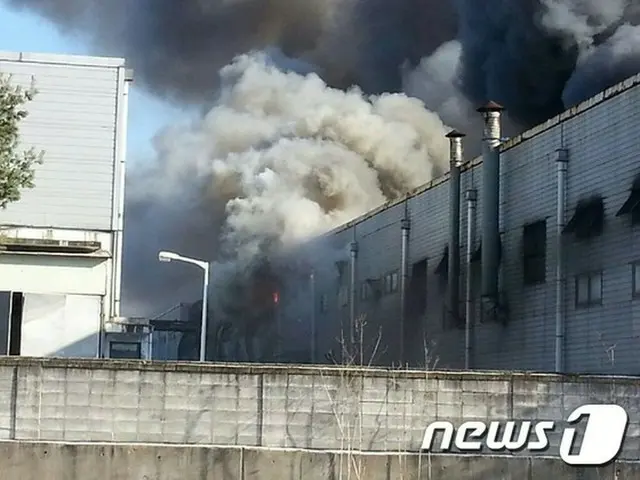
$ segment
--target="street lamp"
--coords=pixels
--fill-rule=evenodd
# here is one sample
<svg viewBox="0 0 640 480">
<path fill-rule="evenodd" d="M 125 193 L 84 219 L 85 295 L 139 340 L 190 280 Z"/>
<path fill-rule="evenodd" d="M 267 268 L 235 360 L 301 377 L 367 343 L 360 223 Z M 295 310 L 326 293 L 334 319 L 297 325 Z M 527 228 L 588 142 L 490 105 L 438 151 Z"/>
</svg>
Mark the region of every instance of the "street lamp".
<svg viewBox="0 0 640 480">
<path fill-rule="evenodd" d="M 207 303 L 209 280 L 209 263 L 204 261 L 182 256 L 174 252 L 160 251 L 158 255 L 158 261 L 165 262 L 177 261 L 196 265 L 204 270 L 203 293 L 201 324 L 200 349 L 199 357 L 201 362 L 205 361 L 206 336 L 207 332 Z"/>
</svg>

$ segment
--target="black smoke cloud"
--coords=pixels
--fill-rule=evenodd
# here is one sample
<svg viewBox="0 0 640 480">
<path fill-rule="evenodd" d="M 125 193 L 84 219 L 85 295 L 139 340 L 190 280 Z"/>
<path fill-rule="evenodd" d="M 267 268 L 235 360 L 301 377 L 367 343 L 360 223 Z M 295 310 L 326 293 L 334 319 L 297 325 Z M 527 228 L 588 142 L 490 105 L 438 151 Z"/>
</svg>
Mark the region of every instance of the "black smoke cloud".
<svg viewBox="0 0 640 480">
<path fill-rule="evenodd" d="M 516 2 L 507 0 L 458 0 L 458 10 L 460 14 L 459 37 L 462 43 L 462 60 L 461 83 L 467 96 L 474 100 L 492 99 L 505 105 L 513 118 L 525 127 L 541 122 L 580 101 L 640 70 L 640 56 L 637 49 L 629 52 L 629 45 L 637 45 L 637 35 L 631 35 L 628 30 L 635 30 L 638 19 L 639 0 L 520 0 Z"/>
<path fill-rule="evenodd" d="M 136 72 L 136 80 L 163 99 L 201 107 L 209 113 L 190 133 L 160 135 L 154 187 L 147 186 L 147 174 L 131 175 L 127 215 L 127 269 L 139 284 L 130 289 L 134 297 L 147 297 L 168 280 L 177 285 L 194 275 L 173 267 L 159 272 L 149 252 L 161 247 L 180 250 L 185 254 L 210 258 L 224 229 L 229 204 L 240 191 L 245 201 L 258 186 L 230 189 L 230 198 L 211 193 L 211 178 L 174 182 L 168 179 L 199 151 L 204 163 L 223 161 L 231 171 L 242 171 L 241 164 L 269 165 L 293 152 L 292 158 L 310 160 L 294 174 L 281 165 L 275 171 L 289 182 L 283 192 L 304 192 L 301 203 L 321 205 L 295 182 L 317 176 L 314 158 L 326 158 L 325 147 L 346 169 L 341 178 L 346 178 L 362 166 L 358 159 L 370 161 L 359 142 L 367 136 L 358 132 L 356 145 L 336 138 L 323 146 L 316 141 L 328 135 L 320 127 L 326 119 L 309 127 L 311 117 L 336 111 L 327 125 L 338 124 L 337 132 L 355 126 L 352 119 L 370 107 L 356 94 L 343 98 L 332 90 L 326 91 L 312 78 L 307 81 L 279 76 L 251 60 L 241 60 L 239 83 L 262 102 L 255 117 L 256 103 L 230 87 L 239 100 L 215 110 L 221 79 L 234 77 L 232 70 L 219 77 L 220 70 L 247 51 L 269 49 L 272 63 L 303 73 L 314 71 L 331 87 L 344 90 L 355 84 L 367 94 L 402 91 L 419 98 L 448 125 L 468 132 L 468 150 L 480 129 L 474 107 L 490 99 L 507 107 L 512 132 L 534 125 L 640 70 L 640 0 L 108 0 L 0 0 L 10 6 L 34 11 L 55 22 L 61 28 L 91 37 L 99 53 L 124 55 Z M 406 149 L 416 135 L 430 146 L 442 127 L 433 123 L 428 134 L 418 133 L 421 120 L 409 101 L 383 99 L 383 109 L 356 122 L 388 122 Z M 368 184 L 364 201 L 344 203 L 351 217 L 384 197 Z M 390 189 L 384 178 L 401 179 L 409 169 L 378 177 L 382 193 Z M 313 88 L 320 103 L 309 105 L 307 88 Z M 287 122 L 280 125 L 269 117 L 275 108 Z M 288 91 L 299 87 L 296 99 L 288 98 Z M 361 183 L 344 191 L 366 190 Z M 430 164 L 437 165 L 442 159 L 435 153 Z M 260 95 L 274 94 L 273 105 Z M 426 180 L 436 169 L 416 178 Z M 214 146 L 204 141 L 214 135 Z M 266 227 L 251 233 L 259 237 Z M 345 100 L 353 109 L 342 109 Z M 266 118 L 277 126 L 262 124 Z M 202 139 L 190 145 L 191 137 Z M 400 104 L 390 110 L 392 100 Z M 147 195 L 145 187 L 157 193 Z"/>
<path fill-rule="evenodd" d="M 236 56 L 254 49 L 277 46 L 287 57 L 300 59 L 316 66 L 316 70 L 331 87 L 344 88 L 357 84 L 368 94 L 402 90 L 401 65 L 406 62 L 413 68 L 448 40 L 460 42 L 460 66 L 451 80 L 459 84 L 459 93 L 474 104 L 491 99 L 504 104 L 517 124 L 525 128 L 542 121 L 639 70 L 638 27 L 640 0 L 459 0 L 448 2 L 436 0 L 213 0 L 138 0 L 134 2 L 126 0 L 3 0 L 13 7 L 33 9 L 64 28 L 87 33 L 104 52 L 126 55 L 138 73 L 138 78 L 150 89 L 165 98 L 197 104 L 211 101 L 216 90 L 219 70 Z M 423 72 L 426 83 L 440 72 Z"/>
<path fill-rule="evenodd" d="M 357 83 L 370 93 L 399 90 L 401 86 L 399 67 L 406 58 L 416 61 L 445 41 L 454 37 L 456 28 L 455 9 L 450 3 L 437 0 L 245 0 L 109 0 L 3 0 L 13 7 L 31 9 L 54 21 L 62 28 L 91 35 L 97 47 L 107 52 L 126 56 L 145 85 L 160 95 L 178 100 L 198 103 L 212 98 L 219 70 L 237 55 L 268 46 L 278 47 L 287 57 L 300 58 L 316 64 L 329 85 L 342 88 Z"/>
</svg>

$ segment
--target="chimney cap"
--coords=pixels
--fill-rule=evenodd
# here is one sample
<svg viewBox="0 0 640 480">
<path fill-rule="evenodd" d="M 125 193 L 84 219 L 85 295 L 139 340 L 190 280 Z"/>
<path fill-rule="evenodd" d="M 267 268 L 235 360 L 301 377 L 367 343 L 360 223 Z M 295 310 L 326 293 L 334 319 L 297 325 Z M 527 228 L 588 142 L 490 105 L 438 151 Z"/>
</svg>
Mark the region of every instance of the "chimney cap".
<svg viewBox="0 0 640 480">
<path fill-rule="evenodd" d="M 494 112 L 500 112 L 504 110 L 505 110 L 503 106 L 493 101 L 490 101 L 483 106 L 477 109 L 477 112 L 481 113 Z"/>
<path fill-rule="evenodd" d="M 462 138 L 466 136 L 467 135 L 456 130 L 453 130 L 449 132 L 445 137 L 450 139 L 455 138 Z"/>
</svg>

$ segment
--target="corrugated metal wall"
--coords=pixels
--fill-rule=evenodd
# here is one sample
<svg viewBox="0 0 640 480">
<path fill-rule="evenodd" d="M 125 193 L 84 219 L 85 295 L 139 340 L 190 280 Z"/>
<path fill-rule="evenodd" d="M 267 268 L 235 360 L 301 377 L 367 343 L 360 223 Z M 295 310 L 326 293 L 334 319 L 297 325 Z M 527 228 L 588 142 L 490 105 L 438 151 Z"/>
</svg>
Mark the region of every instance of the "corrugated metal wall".
<svg viewBox="0 0 640 480">
<path fill-rule="evenodd" d="M 554 370 L 556 237 L 556 149 L 568 149 L 569 158 L 566 220 L 571 218 L 578 202 L 595 194 L 604 197 L 605 215 L 603 234 L 581 241 L 571 234 L 564 234 L 567 272 L 564 310 L 566 314 L 566 370 L 576 372 L 639 373 L 640 361 L 636 353 L 640 342 L 640 299 L 633 299 L 632 263 L 640 260 L 640 226 L 632 226 L 628 217 L 616 217 L 616 213 L 628 196 L 633 180 L 640 172 L 640 143 L 636 132 L 640 129 L 640 87 L 636 86 L 620 93 L 573 116 L 572 111 L 541 129 L 531 138 L 516 144 L 502 154 L 502 288 L 506 294 L 507 324 L 481 318 L 479 306 L 476 310 L 475 368 Z M 425 364 L 424 344 L 430 347 L 428 364 L 461 369 L 464 364 L 464 331 L 453 324 L 444 313 L 446 290 L 435 273 L 448 240 L 448 185 L 445 180 L 406 201 L 406 210 L 411 221 L 409 256 L 410 264 L 428 258 L 427 314 L 419 320 L 406 321 L 408 361 L 415 365 Z M 365 279 L 379 279 L 401 268 L 401 223 L 405 210 L 404 203 L 386 209 L 336 233 L 333 239 L 337 245 L 347 246 L 353 239 L 358 242 L 358 293 Z M 356 311 L 367 315 L 368 335 L 376 335 L 379 326 L 382 333 L 381 346 L 374 363 L 389 364 L 398 360 L 399 345 L 400 295 L 397 291 L 382 296 L 379 300 L 358 298 Z M 340 322 L 348 321 L 350 306 L 339 303 L 336 276 L 326 275 L 317 279 L 316 313 L 319 332 L 319 350 L 340 349 L 336 344 Z M 526 224 L 542 220 L 546 222 L 545 282 L 525 286 L 523 279 L 523 229 Z M 602 271 L 602 300 L 598 305 L 576 307 L 576 276 L 592 271 Z M 465 190 L 473 186 L 480 194 L 482 187 L 480 165 L 462 173 L 461 212 L 462 303 L 466 268 L 466 217 Z M 479 243 L 482 203 L 478 195 L 476 247 Z M 321 311 L 319 297 L 329 298 L 327 312 Z"/>
<path fill-rule="evenodd" d="M 30 115 L 20 125 L 23 147 L 45 151 L 45 162 L 36 168 L 35 189 L 23 190 L 21 201 L 9 205 L 0 215 L 0 224 L 101 230 L 106 231 L 113 230 L 112 217 L 114 186 L 115 142 L 118 89 L 118 68 L 106 62 L 105 66 L 69 65 L 47 62 L 47 56 L 33 56 L 37 61 L 27 59 L 18 61 L 4 59 L 4 54 L 0 60 L 0 73 L 11 75 L 13 83 L 28 88 L 33 80 L 38 93 L 34 101 L 26 105 Z"/>
</svg>

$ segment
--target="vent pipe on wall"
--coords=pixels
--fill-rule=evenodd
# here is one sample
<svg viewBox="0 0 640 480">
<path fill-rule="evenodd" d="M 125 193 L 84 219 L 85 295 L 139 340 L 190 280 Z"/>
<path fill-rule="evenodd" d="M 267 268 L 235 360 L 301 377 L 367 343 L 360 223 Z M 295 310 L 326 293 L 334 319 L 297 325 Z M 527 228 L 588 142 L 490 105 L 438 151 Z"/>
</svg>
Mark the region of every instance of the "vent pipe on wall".
<svg viewBox="0 0 640 480">
<path fill-rule="evenodd" d="M 450 176 L 449 180 L 450 194 L 450 225 L 449 240 L 448 273 L 448 284 L 449 308 L 455 322 L 458 323 L 460 316 L 459 293 L 460 271 L 460 174 L 463 161 L 463 155 L 462 138 L 466 135 L 454 130 L 445 136 L 449 139 L 450 145 Z"/>
<path fill-rule="evenodd" d="M 499 214 L 500 158 L 498 147 L 501 141 L 501 114 L 505 108 L 494 102 L 490 102 L 476 110 L 484 116 L 483 157 L 482 170 L 483 174 L 482 197 L 481 201 L 482 213 L 481 259 L 482 269 L 482 302 L 491 309 L 497 305 L 499 292 L 500 229 Z"/>
</svg>

